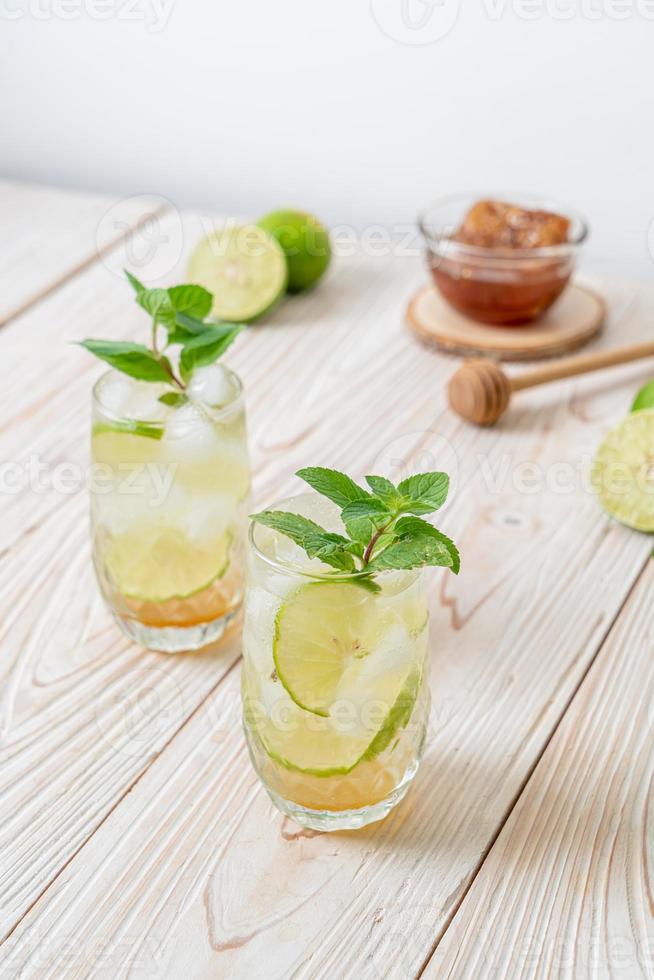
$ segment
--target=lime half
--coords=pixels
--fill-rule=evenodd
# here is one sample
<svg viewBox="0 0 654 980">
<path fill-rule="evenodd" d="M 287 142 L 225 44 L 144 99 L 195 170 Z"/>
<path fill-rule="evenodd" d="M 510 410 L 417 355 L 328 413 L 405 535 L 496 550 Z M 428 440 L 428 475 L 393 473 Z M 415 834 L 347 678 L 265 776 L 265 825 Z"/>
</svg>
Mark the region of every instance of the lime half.
<svg viewBox="0 0 654 980">
<path fill-rule="evenodd" d="M 247 322 L 256 319 L 272 307 L 285 293 L 288 273 L 286 259 L 282 248 L 271 234 L 255 225 L 227 226 L 211 233 L 200 242 L 191 256 L 188 269 L 189 278 L 214 294 L 212 313 L 221 320 Z"/>
<path fill-rule="evenodd" d="M 594 461 L 592 473 L 592 483 L 602 506 L 610 515 L 628 526 L 638 530 L 650 532 L 654 531 L 654 409 L 634 412 L 626 417 L 620 424 L 610 431 L 600 446 Z"/>
</svg>

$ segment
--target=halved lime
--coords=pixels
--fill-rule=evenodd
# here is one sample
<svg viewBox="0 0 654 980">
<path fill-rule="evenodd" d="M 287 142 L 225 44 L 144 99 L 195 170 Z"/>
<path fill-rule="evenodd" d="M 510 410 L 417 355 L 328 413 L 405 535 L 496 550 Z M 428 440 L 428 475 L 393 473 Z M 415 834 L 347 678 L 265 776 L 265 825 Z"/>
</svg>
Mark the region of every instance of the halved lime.
<svg viewBox="0 0 654 980">
<path fill-rule="evenodd" d="M 609 514 L 630 527 L 643 531 L 654 532 L 654 409 L 635 412 L 627 416 L 620 424 L 610 431 L 600 446 L 594 461 L 592 473 L 592 483 L 602 506 Z"/>
<path fill-rule="evenodd" d="M 233 534 L 229 531 L 205 538 L 201 544 L 191 540 L 176 528 L 159 526 L 153 523 L 109 538 L 103 548 L 102 557 L 108 573 L 118 591 L 128 598 L 151 602 L 163 602 L 173 599 L 184 599 L 201 591 L 226 574 L 229 567 Z"/>
<path fill-rule="evenodd" d="M 328 716 L 330 706 L 337 696 L 343 696 L 343 681 L 345 674 L 380 644 L 384 628 L 374 596 L 354 583 L 311 583 L 300 588 L 281 607 L 276 617 L 273 656 L 278 677 L 293 701 L 300 707 L 317 715 Z"/>
<path fill-rule="evenodd" d="M 214 231 L 203 239 L 192 254 L 188 269 L 189 278 L 214 294 L 212 313 L 221 320 L 237 322 L 250 322 L 270 309 L 285 294 L 288 271 L 284 252 L 274 237 L 263 229 L 255 225 L 230 226 Z"/>
</svg>

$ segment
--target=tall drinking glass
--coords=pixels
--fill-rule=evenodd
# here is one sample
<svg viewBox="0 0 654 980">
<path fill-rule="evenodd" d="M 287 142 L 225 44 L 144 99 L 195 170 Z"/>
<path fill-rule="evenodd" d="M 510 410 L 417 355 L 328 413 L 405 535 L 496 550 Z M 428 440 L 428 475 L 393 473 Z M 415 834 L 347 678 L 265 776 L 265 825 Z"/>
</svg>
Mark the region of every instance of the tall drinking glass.
<svg viewBox="0 0 654 980">
<path fill-rule="evenodd" d="M 94 563 L 100 588 L 108 607 L 125 633 L 143 646 L 169 652 L 196 649 L 218 638 L 243 599 L 245 534 L 250 479 L 242 385 L 236 375 L 218 363 L 202 369 L 194 388 L 206 397 L 171 406 L 159 401 L 161 395 L 171 392 L 167 386 L 138 381 L 112 370 L 101 377 L 93 391 L 91 511 Z"/>
<path fill-rule="evenodd" d="M 289 539 L 259 524 L 252 524 L 249 536 L 242 687 L 245 733 L 254 767 L 276 806 L 303 825 L 320 830 L 354 829 L 384 817 L 404 796 L 416 772 L 424 744 L 430 701 L 427 663 L 429 618 L 422 570 L 381 572 L 373 577 L 336 572 L 297 548 Z M 281 503 L 273 509 L 300 513 L 333 530 L 338 530 L 338 508 L 317 494 L 308 494 Z"/>
</svg>

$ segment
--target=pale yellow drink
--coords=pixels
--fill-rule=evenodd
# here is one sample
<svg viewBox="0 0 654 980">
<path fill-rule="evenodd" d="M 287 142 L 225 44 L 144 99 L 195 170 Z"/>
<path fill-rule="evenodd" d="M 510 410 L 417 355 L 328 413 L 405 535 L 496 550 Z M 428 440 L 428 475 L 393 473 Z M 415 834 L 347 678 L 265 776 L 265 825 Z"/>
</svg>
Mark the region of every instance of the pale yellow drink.
<svg viewBox="0 0 654 980">
<path fill-rule="evenodd" d="M 101 590 L 116 620 L 130 637 L 150 648 L 171 651 L 198 648 L 218 637 L 242 600 L 244 576 L 244 540 L 250 479 L 242 389 L 238 378 L 219 364 L 199 370 L 188 387 L 191 400 L 176 408 L 160 403 L 160 396 L 171 390 L 166 386 L 138 381 L 110 370 L 94 388 L 92 443 L 91 506 L 94 562 Z"/>
<path fill-rule="evenodd" d="M 375 576 L 373 588 L 362 575 L 343 575 L 308 557 L 287 538 L 258 524 L 251 526 L 243 646 L 243 678 L 244 724 L 253 764 L 275 804 L 304 825 L 323 830 L 359 827 L 385 816 L 405 794 L 418 766 L 424 742 L 430 701 L 427 664 L 428 614 L 422 570 L 387 572 Z M 331 530 L 339 530 L 338 508 L 316 494 L 306 494 L 273 508 L 303 514 Z"/>
</svg>

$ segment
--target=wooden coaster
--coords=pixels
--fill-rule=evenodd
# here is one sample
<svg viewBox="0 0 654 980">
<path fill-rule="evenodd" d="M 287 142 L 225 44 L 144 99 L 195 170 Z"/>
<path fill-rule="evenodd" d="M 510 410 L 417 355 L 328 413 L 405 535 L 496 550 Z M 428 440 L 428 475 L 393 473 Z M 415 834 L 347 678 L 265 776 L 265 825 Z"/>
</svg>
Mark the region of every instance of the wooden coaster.
<svg viewBox="0 0 654 980">
<path fill-rule="evenodd" d="M 604 300 L 592 290 L 572 283 L 549 310 L 538 320 L 526 326 L 504 327 L 481 324 L 455 311 L 432 284 L 424 287 L 410 300 L 406 315 L 407 325 L 419 338 L 453 354 L 474 354 L 491 355 L 497 359 L 510 361 L 531 360 L 559 355 L 580 347 L 598 334 L 602 327 L 606 311 Z"/>
</svg>

